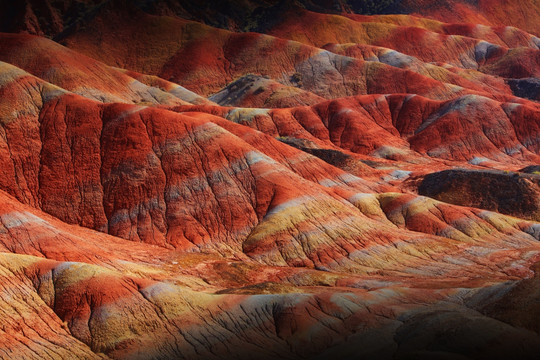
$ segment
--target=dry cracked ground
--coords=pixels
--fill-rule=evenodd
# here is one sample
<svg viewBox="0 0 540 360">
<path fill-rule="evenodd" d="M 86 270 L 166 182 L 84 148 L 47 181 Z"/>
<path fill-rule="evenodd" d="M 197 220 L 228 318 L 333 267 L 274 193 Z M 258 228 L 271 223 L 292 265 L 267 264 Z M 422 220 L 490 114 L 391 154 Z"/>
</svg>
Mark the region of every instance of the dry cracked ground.
<svg viewBox="0 0 540 360">
<path fill-rule="evenodd" d="M 0 359 L 537 359 L 540 349 L 540 7 L 536 0 L 350 1 L 222 1 L 26 0 L 0 5 L 0 183 Z"/>
</svg>

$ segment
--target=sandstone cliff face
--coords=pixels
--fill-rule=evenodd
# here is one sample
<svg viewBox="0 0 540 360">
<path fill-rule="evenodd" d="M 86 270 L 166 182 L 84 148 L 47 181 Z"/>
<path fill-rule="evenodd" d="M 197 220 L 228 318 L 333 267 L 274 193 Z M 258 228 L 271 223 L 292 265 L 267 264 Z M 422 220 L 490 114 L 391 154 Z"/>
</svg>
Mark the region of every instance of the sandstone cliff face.
<svg viewBox="0 0 540 360">
<path fill-rule="evenodd" d="M 184 1 L 128 2 L 116 1 L 27 1 L 11 8 L 26 21 L 14 30 L 55 36 L 62 44 L 38 35 L 0 33 L 0 319 L 0 359 L 196 359 L 503 358 L 536 358 L 540 347 L 538 304 L 537 272 L 540 261 L 539 184 L 537 169 L 540 158 L 540 106 L 525 85 L 538 78 L 538 38 L 528 16 L 510 23 L 510 16 L 530 1 L 507 7 L 509 16 L 490 9 L 487 2 L 399 2 L 401 12 L 423 12 L 430 16 L 334 14 L 355 9 L 356 4 L 342 0 L 331 13 L 325 1 L 302 1 L 307 10 L 267 0 L 262 6 L 245 0 L 237 15 L 220 6 L 213 10 Z M 445 6 L 481 25 L 462 23 Z M 267 34 L 239 32 L 245 27 L 264 30 Z"/>
</svg>

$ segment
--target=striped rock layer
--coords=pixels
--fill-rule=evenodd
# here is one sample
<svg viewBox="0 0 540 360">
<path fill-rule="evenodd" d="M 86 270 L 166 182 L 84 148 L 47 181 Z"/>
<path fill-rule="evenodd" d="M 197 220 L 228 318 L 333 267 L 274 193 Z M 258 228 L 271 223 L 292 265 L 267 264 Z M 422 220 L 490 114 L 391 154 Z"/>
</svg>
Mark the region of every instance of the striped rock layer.
<svg viewBox="0 0 540 360">
<path fill-rule="evenodd" d="M 223 9 L 214 13 L 184 1 L 128 4 L 122 1 L 27 1 L 11 8 L 16 23 L 3 19 L 0 47 L 0 359 L 270 359 L 535 358 L 540 350 L 538 270 L 540 265 L 539 182 L 534 166 L 540 162 L 540 108 L 534 90 L 539 68 L 540 43 L 533 2 L 523 0 L 513 7 L 501 1 L 400 1 L 400 15 L 357 15 L 352 2 L 340 2 L 342 13 L 323 12 L 325 4 L 304 1 L 305 9 L 270 1 L 260 8 L 248 0 L 242 5 L 229 1 L 249 23 Z M 528 5 L 531 10 L 519 21 L 511 17 Z M 264 15 L 279 10 L 281 15 L 267 22 Z"/>
</svg>

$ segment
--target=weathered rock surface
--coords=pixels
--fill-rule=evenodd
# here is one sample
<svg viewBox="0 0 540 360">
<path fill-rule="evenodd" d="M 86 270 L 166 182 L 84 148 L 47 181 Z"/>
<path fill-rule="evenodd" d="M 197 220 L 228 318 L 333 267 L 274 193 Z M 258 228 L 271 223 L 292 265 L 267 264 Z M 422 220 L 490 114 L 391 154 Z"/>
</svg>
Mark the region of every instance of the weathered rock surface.
<svg viewBox="0 0 540 360">
<path fill-rule="evenodd" d="M 526 78 L 522 79 L 512 79 L 506 80 L 511 87 L 515 95 L 533 100 L 540 100 L 540 78 Z"/>
<path fill-rule="evenodd" d="M 447 170 L 426 175 L 418 189 L 419 194 L 424 195 L 453 204 L 475 207 L 499 212 L 505 214 L 540 221 L 540 176 L 534 174 L 494 171 L 460 170 Z"/>
<path fill-rule="evenodd" d="M 305 0 L 299 2 L 232 0 L 222 1 L 24 0 L 10 6 L 0 3 L 0 29 L 34 34 L 0 33 L 0 359 L 433 359 L 537 359 L 540 348 L 538 309 L 540 249 L 540 197 L 538 167 L 540 160 L 540 105 L 533 90 L 539 67 L 536 4 L 528 0 L 516 2 L 444 0 L 362 2 Z M 359 9 L 365 14 L 392 9 L 431 16 L 352 14 Z"/>
<path fill-rule="evenodd" d="M 299 107 L 287 109 L 240 109 L 180 106 L 171 109 L 179 112 L 188 111 L 200 111 L 214 114 L 253 128 L 272 136 L 290 140 L 309 141 L 319 147 L 396 160 L 430 158 L 469 162 L 478 164 L 490 160 L 511 164 L 520 161 L 538 162 L 540 123 L 540 107 L 534 102 L 512 103 L 503 103 L 479 96 L 472 95 L 462 96 L 450 101 L 436 101 L 412 94 L 406 95 L 388 95 L 348 97 L 320 103 L 310 107 Z"/>
<path fill-rule="evenodd" d="M 136 21 L 142 25 L 135 27 L 129 23 L 120 26 L 117 15 L 114 20 L 106 18 L 116 16 L 112 13 L 105 13 L 102 21 L 95 20 L 91 26 L 104 33 L 115 33 L 105 42 L 100 42 L 90 33 L 80 31 L 70 35 L 63 40 L 67 46 L 110 65 L 119 66 L 155 75 L 182 85 L 200 94 L 207 95 L 217 92 L 231 82 L 248 73 L 270 77 L 286 86 L 297 85 L 296 77 L 302 79 L 301 89 L 328 99 L 351 95 L 373 93 L 416 93 L 437 99 L 447 99 L 463 94 L 480 92 L 436 80 L 407 69 L 402 69 L 382 63 L 368 62 L 340 55 L 308 45 L 266 35 L 253 33 L 235 33 L 176 18 L 153 17 L 143 13 L 136 13 Z M 139 39 L 137 57 L 126 44 L 134 39 Z M 151 47 L 145 39 L 152 35 L 142 29 L 152 29 L 158 33 L 153 38 Z M 166 27 L 167 37 L 160 36 Z"/>
<path fill-rule="evenodd" d="M 16 66 L 48 82 L 91 99 L 106 102 L 146 103 L 151 104 L 186 104 L 186 102 L 157 88 L 148 86 L 126 75 L 95 60 L 66 48 L 50 40 L 40 37 L 21 34 L 0 34 L 0 61 L 6 62 Z"/>
<path fill-rule="evenodd" d="M 263 77 L 250 74 L 242 77 L 229 84 L 223 89 L 208 98 L 220 105 L 227 106 L 261 108 L 284 108 L 305 105 L 313 105 L 326 100 L 324 98 L 298 88 L 303 84 L 301 75 L 294 76 L 289 80 L 298 87 L 285 86 L 277 82 Z"/>
<path fill-rule="evenodd" d="M 135 354 L 142 358 L 228 358 L 251 359 L 255 351 L 258 358 L 291 358 L 336 356 L 343 358 L 353 356 L 377 356 L 384 358 L 441 352 L 451 355 L 506 356 L 513 353 L 532 360 L 540 338 L 534 333 L 513 327 L 475 311 L 493 306 L 493 300 L 505 295 L 509 282 L 489 288 L 490 283 L 514 279 L 516 275 L 488 272 L 467 278 L 422 278 L 421 274 L 403 276 L 399 272 L 366 276 L 342 273 L 317 272 L 291 268 L 267 268 L 244 262 L 235 281 L 261 282 L 256 286 L 239 285 L 238 289 L 223 289 L 224 270 L 230 273 L 234 268 L 208 257 L 187 259 L 170 250 L 122 240 L 75 226 L 71 226 L 21 204 L 10 196 L 0 193 L 3 205 L 0 215 L 2 226 L 2 243 L 10 247 L 26 239 L 33 242 L 25 247 L 10 248 L 14 253 L 0 253 L 0 272 L 2 293 L 0 310 L 6 321 L 1 330 L 1 358 L 131 358 Z M 499 250 L 489 242 L 475 242 L 474 251 L 492 249 L 491 257 Z M 199 284 L 193 274 L 203 269 L 207 283 Z M 475 271 L 491 263 L 485 260 L 469 267 Z M 527 251 L 535 250 L 540 251 L 536 242 L 531 242 Z M 443 341 L 432 333 L 450 336 Z M 467 334 L 483 334 L 481 338 L 472 338 Z M 30 250 L 39 257 L 24 255 Z M 212 275 L 211 266 L 221 273 Z M 485 291 L 491 296 L 483 301 Z M 515 289 L 524 287 L 517 281 Z M 462 270 L 468 265 L 460 262 Z M 66 257 L 74 261 L 62 261 Z"/>
<path fill-rule="evenodd" d="M 536 173 L 540 172 L 540 165 L 531 165 L 519 170 L 520 172 L 536 174 Z"/>
</svg>

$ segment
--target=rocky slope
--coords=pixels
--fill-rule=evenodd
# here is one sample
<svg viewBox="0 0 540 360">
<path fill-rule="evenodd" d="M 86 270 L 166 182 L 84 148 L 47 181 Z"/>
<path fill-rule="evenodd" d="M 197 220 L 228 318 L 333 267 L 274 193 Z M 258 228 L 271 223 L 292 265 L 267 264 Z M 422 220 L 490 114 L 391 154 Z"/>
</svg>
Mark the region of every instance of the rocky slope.
<svg viewBox="0 0 540 360">
<path fill-rule="evenodd" d="M 442 172 L 429 174 L 424 178 L 419 188 L 419 193 L 443 201 L 450 203 L 486 209 L 523 218 L 527 218 L 540 221 L 540 176 L 506 172 L 465 170 L 447 170 Z"/>
<path fill-rule="evenodd" d="M 536 173 L 540 159 L 540 108 L 535 87 L 540 54 L 534 2 L 471 1 L 337 1 L 259 2 L 230 0 L 225 2 L 155 1 L 27 0 L 11 6 L 3 5 L 0 39 L 0 313 L 0 359 L 348 359 L 352 358 L 381 359 L 536 359 L 540 346 L 537 272 L 540 262 L 539 177 Z M 513 16 L 525 8 L 529 11 L 519 20 Z"/>
</svg>

